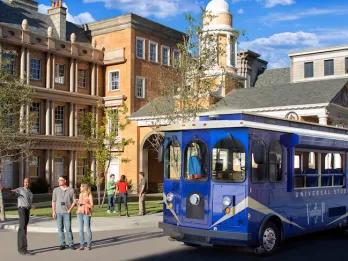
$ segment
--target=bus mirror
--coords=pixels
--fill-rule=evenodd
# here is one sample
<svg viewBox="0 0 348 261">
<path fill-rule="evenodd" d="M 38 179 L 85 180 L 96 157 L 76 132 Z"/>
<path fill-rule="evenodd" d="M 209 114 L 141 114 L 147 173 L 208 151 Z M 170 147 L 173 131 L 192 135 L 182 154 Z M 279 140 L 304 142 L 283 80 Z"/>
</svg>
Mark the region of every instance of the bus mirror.
<svg viewBox="0 0 348 261">
<path fill-rule="evenodd" d="M 163 147 L 161 144 L 158 149 L 158 162 L 163 162 Z"/>
</svg>

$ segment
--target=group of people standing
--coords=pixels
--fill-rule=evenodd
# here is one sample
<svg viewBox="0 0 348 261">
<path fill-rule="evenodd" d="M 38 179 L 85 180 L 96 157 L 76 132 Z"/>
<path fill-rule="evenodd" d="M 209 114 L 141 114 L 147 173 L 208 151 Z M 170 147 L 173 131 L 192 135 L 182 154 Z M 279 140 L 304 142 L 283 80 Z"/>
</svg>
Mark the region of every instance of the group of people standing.
<svg viewBox="0 0 348 261">
<path fill-rule="evenodd" d="M 74 208 L 77 207 L 77 218 L 79 226 L 79 233 L 80 243 L 79 250 L 91 250 L 92 236 L 91 225 L 91 221 L 93 206 L 93 196 L 91 192 L 91 188 L 89 184 L 81 184 L 78 198 L 75 198 L 75 193 L 74 189 L 68 186 L 66 177 L 59 177 L 58 182 L 59 186 L 54 189 L 52 195 L 52 218 L 56 220 L 60 244 L 59 249 L 63 251 L 67 247 L 75 251 L 73 236 L 71 225 L 71 214 Z M 17 199 L 19 217 L 18 240 L 18 252 L 23 255 L 34 255 L 27 248 L 27 227 L 29 222 L 30 212 L 33 200 L 33 195 L 29 188 L 30 186 L 30 180 L 26 178 L 22 187 L 12 190 L 16 195 Z M 121 216 L 121 202 L 123 202 L 125 207 L 127 218 L 128 216 L 128 208 L 127 204 L 128 184 L 124 175 L 122 175 L 120 181 L 115 182 L 115 175 L 112 174 L 107 184 L 108 206 L 108 213 L 114 212 L 114 206 L 116 198 L 119 203 L 118 207 L 119 213 Z M 146 185 L 144 174 L 140 172 L 139 203 L 139 215 L 145 215 L 145 189 Z M 65 238 L 64 230 L 66 234 Z"/>
</svg>

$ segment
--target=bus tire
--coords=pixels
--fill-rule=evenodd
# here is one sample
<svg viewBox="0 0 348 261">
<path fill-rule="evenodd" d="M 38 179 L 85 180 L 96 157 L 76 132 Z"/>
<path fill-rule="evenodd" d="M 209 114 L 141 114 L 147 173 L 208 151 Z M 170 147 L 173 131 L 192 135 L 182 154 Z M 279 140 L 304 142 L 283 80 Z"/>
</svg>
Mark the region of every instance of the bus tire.
<svg viewBox="0 0 348 261">
<path fill-rule="evenodd" d="M 260 245 L 255 249 L 255 253 L 258 255 L 269 255 L 273 253 L 278 247 L 280 243 L 281 239 L 281 237 L 280 228 L 272 222 L 267 222 L 262 228 L 260 240 Z"/>
</svg>

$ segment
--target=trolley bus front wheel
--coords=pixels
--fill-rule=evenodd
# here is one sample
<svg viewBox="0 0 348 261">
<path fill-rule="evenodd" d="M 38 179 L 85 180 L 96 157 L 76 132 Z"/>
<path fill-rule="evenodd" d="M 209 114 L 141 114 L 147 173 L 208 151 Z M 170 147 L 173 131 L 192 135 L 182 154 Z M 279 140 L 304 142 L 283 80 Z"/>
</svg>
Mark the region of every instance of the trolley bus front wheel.
<svg viewBox="0 0 348 261">
<path fill-rule="evenodd" d="M 263 226 L 260 239 L 260 245 L 255 249 L 255 253 L 259 255 L 269 255 L 273 253 L 278 247 L 280 243 L 281 239 L 280 228 L 272 222 L 268 222 Z"/>
</svg>

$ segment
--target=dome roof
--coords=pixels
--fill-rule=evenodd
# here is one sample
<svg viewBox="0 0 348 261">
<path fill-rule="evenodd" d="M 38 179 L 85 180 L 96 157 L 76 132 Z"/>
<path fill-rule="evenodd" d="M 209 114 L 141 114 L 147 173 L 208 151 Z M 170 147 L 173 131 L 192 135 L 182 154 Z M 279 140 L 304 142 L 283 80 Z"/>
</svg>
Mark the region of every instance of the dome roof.
<svg viewBox="0 0 348 261">
<path fill-rule="evenodd" d="M 206 8 L 206 11 L 214 14 L 223 13 L 229 13 L 229 4 L 224 0 L 211 0 L 208 4 Z"/>
</svg>

